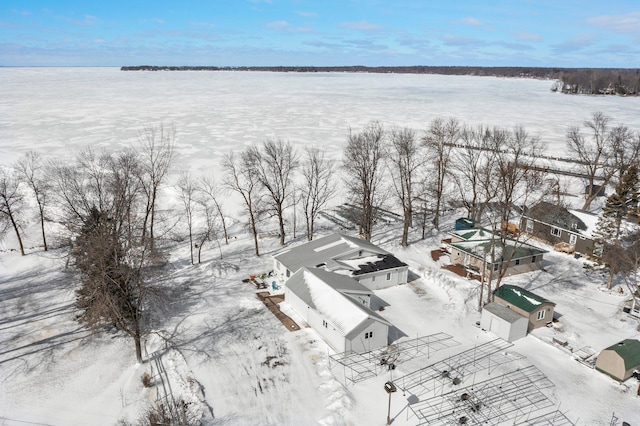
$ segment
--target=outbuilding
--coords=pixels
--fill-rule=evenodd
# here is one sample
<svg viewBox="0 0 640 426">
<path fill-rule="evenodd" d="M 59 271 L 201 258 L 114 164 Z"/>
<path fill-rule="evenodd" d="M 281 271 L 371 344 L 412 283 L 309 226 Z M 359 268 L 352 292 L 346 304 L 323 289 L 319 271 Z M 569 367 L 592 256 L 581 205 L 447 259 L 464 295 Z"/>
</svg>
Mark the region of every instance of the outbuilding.
<svg viewBox="0 0 640 426">
<path fill-rule="evenodd" d="M 493 302 L 487 304 L 483 307 L 481 321 L 481 328 L 486 331 L 489 331 L 506 341 L 511 342 L 527 336 L 528 318 L 515 311 L 497 303 Z"/>
<path fill-rule="evenodd" d="M 640 370 L 640 341 L 633 339 L 626 339 L 601 351 L 597 358 L 595 368 L 604 373 L 621 382 L 626 380 L 633 375 L 634 370 Z"/>
<path fill-rule="evenodd" d="M 494 291 L 494 302 L 498 303 L 523 315 L 528 318 L 528 332 L 536 328 L 545 326 L 553 321 L 555 303 L 548 300 L 522 288 L 514 285 L 502 285 Z"/>
</svg>

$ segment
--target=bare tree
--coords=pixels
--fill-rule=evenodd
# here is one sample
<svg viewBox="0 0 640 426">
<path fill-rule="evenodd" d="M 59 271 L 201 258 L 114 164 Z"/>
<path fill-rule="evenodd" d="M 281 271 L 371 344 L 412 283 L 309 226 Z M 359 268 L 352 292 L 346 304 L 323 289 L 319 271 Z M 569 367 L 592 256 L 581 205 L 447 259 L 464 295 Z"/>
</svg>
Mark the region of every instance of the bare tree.
<svg viewBox="0 0 640 426">
<path fill-rule="evenodd" d="M 408 128 L 393 128 L 390 132 L 390 153 L 388 157 L 390 165 L 390 169 L 394 191 L 402 206 L 403 212 L 403 232 L 401 241 L 401 245 L 405 248 L 408 244 L 408 238 L 409 228 L 413 226 L 414 205 L 417 192 L 417 188 L 418 172 L 423 163 L 419 150 L 414 131 Z"/>
<path fill-rule="evenodd" d="M 298 166 L 298 155 L 290 144 L 280 140 L 266 140 L 263 144 L 261 151 L 257 146 L 251 146 L 248 152 L 250 155 L 252 168 L 261 185 L 267 192 L 270 207 L 270 211 L 277 216 L 278 220 L 280 239 L 280 244 L 284 245 L 285 239 L 284 216 L 284 211 L 286 207 L 286 202 L 290 198 L 293 186 L 292 181 L 293 174 Z"/>
<path fill-rule="evenodd" d="M 134 339 L 137 361 L 142 362 L 141 340 L 144 333 L 144 308 L 149 302 L 150 296 L 156 293 L 157 288 L 151 284 L 147 276 L 149 264 L 149 245 L 141 244 L 145 212 L 139 170 L 140 165 L 135 152 L 124 152 L 116 155 L 104 153 L 98 156 L 88 151 L 80 154 L 75 164 L 58 166 L 54 170 L 55 182 L 60 203 L 66 218 L 65 222 L 74 238 L 72 253 L 74 265 L 80 273 L 82 285 L 77 291 L 76 305 L 81 312 L 79 319 L 90 326 L 114 325 Z"/>
<path fill-rule="evenodd" d="M 460 126 L 457 120 L 453 118 L 445 121 L 441 118 L 433 119 L 422 140 L 427 150 L 427 156 L 434 172 L 432 175 L 433 191 L 435 198 L 435 216 L 433 222 L 436 229 L 439 229 L 439 223 L 441 208 L 444 203 L 445 184 L 447 176 L 451 174 L 449 169 L 451 156 L 452 146 L 458 142 L 460 131 Z"/>
<path fill-rule="evenodd" d="M 44 164 L 39 154 L 34 151 L 29 151 L 17 161 L 16 168 L 31 190 L 38 206 L 40 225 L 43 243 L 44 251 L 48 250 L 45 228 L 45 211 L 50 193 L 51 186 L 48 179 Z"/>
<path fill-rule="evenodd" d="M 201 263 L 201 257 L 202 249 L 205 243 L 213 240 L 217 243 L 220 254 L 220 258 L 222 258 L 222 252 L 218 238 L 217 231 L 217 218 L 221 213 L 219 206 L 215 200 L 215 198 L 210 196 L 204 191 L 202 187 L 199 187 L 197 197 L 197 211 L 201 223 L 195 235 L 197 251 L 197 259 L 198 263 Z"/>
<path fill-rule="evenodd" d="M 204 176 L 200 181 L 199 188 L 203 195 L 204 200 L 201 201 L 206 204 L 212 202 L 215 207 L 217 214 L 220 219 L 225 240 L 225 244 L 229 244 L 229 240 L 225 217 L 222 210 L 221 205 L 218 200 L 221 195 L 221 191 L 212 176 Z"/>
<path fill-rule="evenodd" d="M 193 241 L 194 227 L 194 213 L 196 201 L 195 196 L 198 189 L 194 179 L 188 172 L 182 173 L 178 182 L 179 197 L 183 204 L 190 246 L 190 259 L 192 266 L 194 263 L 194 255 L 193 251 L 194 245 Z"/>
<path fill-rule="evenodd" d="M 468 217 L 479 223 L 487 205 L 492 201 L 496 194 L 496 184 L 493 178 L 495 156 L 491 154 L 490 142 L 491 136 L 491 130 L 483 126 L 474 129 L 466 127 L 460 131 L 460 140 L 463 146 L 456 149 L 453 154 L 453 177 L 459 192 L 460 197 L 468 212 Z"/>
<path fill-rule="evenodd" d="M 627 169 L 640 161 L 640 131 L 635 134 L 623 125 L 610 129 L 610 150 L 612 154 L 613 167 L 615 168 L 614 183 L 616 185 L 620 184 Z"/>
<path fill-rule="evenodd" d="M 587 183 L 585 199 L 583 209 L 588 210 L 592 202 L 598 195 L 596 181 L 600 179 L 602 188 L 608 185 L 617 172 L 615 165 L 615 152 L 611 149 L 613 136 L 609 128 L 610 118 L 599 111 L 592 115 L 591 120 L 583 122 L 589 134 L 588 138 L 583 135 L 578 127 L 571 127 L 567 134 L 567 150 L 574 155 L 581 170 L 586 177 Z"/>
<path fill-rule="evenodd" d="M 23 195 L 19 187 L 20 182 L 14 171 L 5 167 L 0 167 L 0 231 L 4 231 L 10 227 L 14 230 L 19 245 L 21 256 L 25 255 L 24 247 L 18 224 L 18 216 L 21 212 L 23 204 Z"/>
<path fill-rule="evenodd" d="M 492 153 L 496 158 L 494 173 L 494 178 L 497 190 L 494 214 L 491 219 L 493 231 L 499 237 L 492 239 L 490 258 L 492 265 L 498 265 L 495 288 L 498 288 L 515 253 L 517 248 L 522 243 L 518 238 L 514 239 L 508 226 L 515 214 L 531 203 L 534 198 L 542 195 L 539 191 L 542 187 L 542 174 L 534 166 L 536 160 L 544 151 L 543 146 L 537 138 L 530 136 L 522 127 L 516 127 L 512 132 L 494 128 L 491 134 Z M 487 301 L 492 301 L 491 282 L 494 275 L 491 267 L 488 288 Z"/>
<path fill-rule="evenodd" d="M 166 127 L 162 124 L 156 127 L 146 127 L 138 134 L 139 147 L 141 158 L 141 172 L 139 177 L 144 191 L 146 202 L 143 230 L 141 238 L 143 242 L 147 236 L 151 239 L 151 247 L 153 250 L 154 240 L 154 230 L 156 215 L 156 208 L 159 190 L 164 181 L 171 166 L 174 157 L 176 133 L 174 125 Z"/>
<path fill-rule="evenodd" d="M 359 209 L 359 233 L 362 238 L 368 241 L 372 238 L 372 230 L 377 211 L 381 204 L 380 195 L 381 184 L 384 176 L 383 163 L 386 155 L 384 141 L 385 133 L 382 125 L 377 122 L 370 122 L 359 134 L 349 130 L 348 142 L 344 152 L 343 166 L 347 174 L 345 183 L 350 195 L 355 201 Z"/>
<path fill-rule="evenodd" d="M 258 238 L 257 224 L 260 213 L 261 196 L 260 191 L 260 183 L 253 164 L 254 160 L 250 147 L 237 156 L 233 153 L 228 154 L 225 158 L 223 164 L 226 174 L 224 183 L 227 188 L 241 195 L 245 205 L 249 223 L 249 226 L 253 236 L 256 256 L 260 256 Z"/>
<path fill-rule="evenodd" d="M 336 184 L 333 179 L 335 171 L 335 168 L 332 162 L 325 158 L 325 152 L 315 148 L 307 148 L 305 161 L 302 168 L 302 173 L 304 180 L 304 184 L 301 188 L 301 198 L 304 209 L 307 238 L 310 242 L 313 238 L 315 223 L 319 213 L 336 194 Z"/>
</svg>

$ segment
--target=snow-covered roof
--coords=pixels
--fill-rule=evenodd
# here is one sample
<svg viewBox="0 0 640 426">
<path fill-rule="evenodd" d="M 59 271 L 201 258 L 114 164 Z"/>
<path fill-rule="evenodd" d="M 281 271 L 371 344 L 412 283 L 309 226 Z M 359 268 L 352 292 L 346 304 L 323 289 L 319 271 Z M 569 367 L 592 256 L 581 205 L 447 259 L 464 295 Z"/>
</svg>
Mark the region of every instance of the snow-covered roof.
<svg viewBox="0 0 640 426">
<path fill-rule="evenodd" d="M 484 228 L 471 228 L 469 229 L 455 230 L 449 231 L 449 234 L 460 238 L 465 241 L 479 241 L 491 239 L 494 234 L 492 231 Z"/>
<path fill-rule="evenodd" d="M 336 233 L 286 250 L 273 257 L 293 273 L 303 267 L 323 267 L 330 271 L 347 271 L 351 274 L 356 275 L 373 271 L 394 268 L 407 265 L 395 258 L 392 254 L 368 241 Z"/>
<path fill-rule="evenodd" d="M 286 283 L 287 288 L 295 294 L 324 317 L 345 336 L 366 320 L 371 319 L 378 321 L 390 326 L 391 324 L 378 314 L 344 293 L 355 292 L 370 293 L 372 292 L 353 279 L 346 276 L 315 268 L 309 268 L 303 267 L 294 274 Z"/>
<path fill-rule="evenodd" d="M 575 216 L 582 221 L 586 228 L 581 231 L 583 235 L 589 238 L 593 238 L 593 233 L 596 228 L 597 221 L 599 216 L 595 214 L 582 210 L 569 210 L 570 213 Z"/>
<path fill-rule="evenodd" d="M 547 251 L 523 242 L 518 242 L 511 240 L 506 240 L 506 246 L 502 254 L 503 247 L 499 239 L 492 240 L 485 240 L 465 241 L 448 244 L 454 248 L 486 261 L 491 261 L 492 250 L 495 259 L 499 259 L 503 257 L 506 259 L 514 260 L 532 257 L 542 255 Z M 491 247 L 493 243 L 495 246 Z"/>
<path fill-rule="evenodd" d="M 509 303 L 522 309 L 527 312 L 532 312 L 537 309 L 540 305 L 547 304 L 555 305 L 555 303 L 548 300 L 520 287 L 513 285 L 503 285 L 494 291 L 494 295 L 499 297 Z"/>
<path fill-rule="evenodd" d="M 563 229 L 569 232 L 576 233 L 588 238 L 592 238 L 592 234 L 595 229 L 598 218 L 598 215 L 582 210 L 574 209 L 570 209 L 546 202 L 540 202 L 529 209 L 524 216 L 549 225 Z"/>
<path fill-rule="evenodd" d="M 483 311 L 485 310 L 508 322 L 508 323 L 512 324 L 525 317 L 519 313 L 500 304 L 495 302 L 491 302 L 483 306 Z"/>
</svg>

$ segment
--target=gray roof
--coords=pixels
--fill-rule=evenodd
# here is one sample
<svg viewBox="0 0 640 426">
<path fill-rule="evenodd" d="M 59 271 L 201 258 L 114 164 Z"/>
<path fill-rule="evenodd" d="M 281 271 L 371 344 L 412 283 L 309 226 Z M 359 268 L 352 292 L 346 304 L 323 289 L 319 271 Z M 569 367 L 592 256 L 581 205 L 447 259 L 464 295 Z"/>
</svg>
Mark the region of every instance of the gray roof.
<svg viewBox="0 0 640 426">
<path fill-rule="evenodd" d="M 487 310 L 487 311 L 492 313 L 498 317 L 512 324 L 519 320 L 523 318 L 528 318 L 519 313 L 500 304 L 495 302 L 484 305 L 483 310 Z"/>
<path fill-rule="evenodd" d="M 290 248 L 273 257 L 293 273 L 302 267 L 324 267 L 328 270 L 349 270 L 355 274 L 371 272 L 378 270 L 389 269 L 406 265 L 398 260 L 390 253 L 367 241 L 341 234 L 336 233 L 325 237 L 313 240 L 304 244 Z M 370 264 L 354 266 L 354 262 L 347 263 L 338 259 L 352 253 L 356 256 L 361 250 L 364 256 L 376 256 L 379 260 Z"/>
<path fill-rule="evenodd" d="M 584 231 L 588 230 L 587 226 L 580 218 L 573 214 L 566 208 L 543 201 L 533 206 L 525 212 L 524 216 L 559 228 L 567 230 L 577 230 Z"/>
<path fill-rule="evenodd" d="M 523 242 L 519 242 L 509 239 L 506 242 L 504 250 L 504 260 L 513 260 L 529 258 L 533 256 L 540 256 L 547 252 L 547 251 Z M 491 260 L 492 240 L 471 240 L 448 244 L 454 248 L 469 254 L 474 257 L 481 259 Z M 496 259 L 496 262 L 500 261 L 500 254 L 503 246 L 498 238 L 493 242 Z"/>
<path fill-rule="evenodd" d="M 346 293 L 370 294 L 373 292 L 356 280 L 348 276 L 318 268 L 306 268 L 306 269 L 338 291 Z"/>
<path fill-rule="evenodd" d="M 360 324 L 367 319 L 372 319 L 383 323 L 389 326 L 391 325 L 387 320 L 369 308 L 346 294 L 350 292 L 355 292 L 371 294 L 371 291 L 350 277 L 316 268 L 302 267 L 286 281 L 286 287 L 294 293 L 310 307 L 332 320 L 331 322 L 346 336 Z"/>
</svg>

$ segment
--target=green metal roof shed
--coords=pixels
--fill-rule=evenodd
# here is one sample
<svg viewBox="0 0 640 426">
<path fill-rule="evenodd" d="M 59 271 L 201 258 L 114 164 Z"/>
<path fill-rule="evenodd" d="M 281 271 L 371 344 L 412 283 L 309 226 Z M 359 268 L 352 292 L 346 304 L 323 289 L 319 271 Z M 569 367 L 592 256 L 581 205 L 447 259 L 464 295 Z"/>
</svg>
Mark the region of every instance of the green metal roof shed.
<svg viewBox="0 0 640 426">
<path fill-rule="evenodd" d="M 537 309 L 541 304 L 551 304 L 555 306 L 555 303 L 548 300 L 517 286 L 511 285 L 503 285 L 494 291 L 494 295 L 499 297 L 510 304 L 530 313 Z"/>
<path fill-rule="evenodd" d="M 598 356 L 596 362 L 596 369 L 606 374 L 619 381 L 624 381 L 632 376 L 633 372 L 640 369 L 640 341 L 633 339 L 626 339 L 603 350 Z"/>
</svg>

